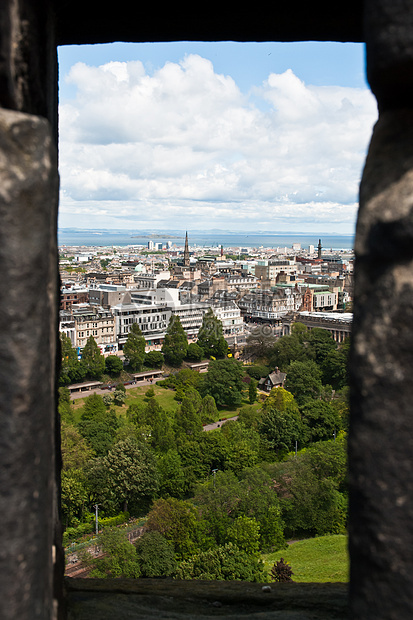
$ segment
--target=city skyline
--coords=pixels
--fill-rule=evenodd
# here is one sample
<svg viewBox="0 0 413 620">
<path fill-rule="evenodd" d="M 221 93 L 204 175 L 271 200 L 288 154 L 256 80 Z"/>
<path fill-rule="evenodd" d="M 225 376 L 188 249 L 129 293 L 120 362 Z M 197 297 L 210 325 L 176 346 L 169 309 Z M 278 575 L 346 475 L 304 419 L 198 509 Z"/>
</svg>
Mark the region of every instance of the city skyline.
<svg viewBox="0 0 413 620">
<path fill-rule="evenodd" d="M 168 230 L 172 228 L 248 231 L 259 230 L 354 234 L 358 186 L 372 129 L 377 117 L 376 103 L 365 82 L 362 44 L 314 43 L 293 44 L 179 43 L 175 44 L 122 44 L 60 48 L 60 164 L 61 186 L 59 226 L 64 227 Z"/>
</svg>

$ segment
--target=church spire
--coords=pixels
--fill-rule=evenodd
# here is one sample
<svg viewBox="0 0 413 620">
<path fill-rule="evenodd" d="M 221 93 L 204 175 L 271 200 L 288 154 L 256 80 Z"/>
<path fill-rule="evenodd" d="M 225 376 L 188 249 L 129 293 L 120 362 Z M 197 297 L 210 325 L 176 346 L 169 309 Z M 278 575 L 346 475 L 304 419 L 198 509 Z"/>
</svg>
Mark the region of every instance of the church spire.
<svg viewBox="0 0 413 620">
<path fill-rule="evenodd" d="M 189 252 L 188 237 L 188 233 L 186 232 L 185 242 L 184 257 L 184 265 L 185 267 L 189 267 L 190 263 Z"/>
</svg>

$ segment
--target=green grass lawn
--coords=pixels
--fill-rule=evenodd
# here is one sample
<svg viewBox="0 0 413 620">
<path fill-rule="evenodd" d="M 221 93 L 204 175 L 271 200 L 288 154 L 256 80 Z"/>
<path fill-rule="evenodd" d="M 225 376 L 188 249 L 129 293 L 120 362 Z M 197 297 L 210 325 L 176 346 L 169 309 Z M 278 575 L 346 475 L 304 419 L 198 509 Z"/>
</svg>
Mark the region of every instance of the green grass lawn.
<svg viewBox="0 0 413 620">
<path fill-rule="evenodd" d="M 180 404 L 175 399 L 175 390 L 159 387 L 155 384 L 151 385 L 153 386 L 147 385 L 135 388 L 127 389 L 126 393 L 127 397 L 125 404 L 122 408 L 116 408 L 116 410 L 126 410 L 131 404 L 140 403 L 145 403 L 145 393 L 152 387 L 153 387 L 156 399 L 160 406 L 166 411 L 176 410 Z"/>
<path fill-rule="evenodd" d="M 266 569 L 270 570 L 275 562 L 282 558 L 291 566 L 293 573 L 292 578 L 294 582 L 349 582 L 349 564 L 347 548 L 347 535 L 332 535 L 299 541 L 289 545 L 287 549 L 278 551 L 274 553 L 263 555 L 263 559 Z"/>
<path fill-rule="evenodd" d="M 154 387 L 155 397 L 160 406 L 166 411 L 176 411 L 180 404 L 175 398 L 175 390 L 158 386 L 154 383 L 153 385 L 146 385 L 126 389 L 126 400 L 124 406 L 118 406 L 112 405 L 111 407 L 115 409 L 117 415 L 124 416 L 129 406 L 136 403 L 145 403 L 146 399 L 145 394 L 150 387 Z M 232 408 L 228 407 L 218 408 L 218 414 L 215 421 L 236 416 L 241 408 L 249 405 L 247 398 L 244 398 L 241 406 Z M 85 393 L 85 397 L 73 400 L 76 422 L 80 418 L 81 410 L 87 397 Z M 257 408 L 261 407 L 262 403 L 255 403 L 253 406 Z"/>
</svg>

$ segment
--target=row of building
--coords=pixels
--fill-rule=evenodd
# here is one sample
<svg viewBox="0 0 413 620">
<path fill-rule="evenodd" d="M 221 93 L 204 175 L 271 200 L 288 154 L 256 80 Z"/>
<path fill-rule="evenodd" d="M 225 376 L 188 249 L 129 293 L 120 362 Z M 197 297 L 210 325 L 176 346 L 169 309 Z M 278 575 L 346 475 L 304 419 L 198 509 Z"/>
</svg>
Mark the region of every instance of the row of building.
<svg viewBox="0 0 413 620">
<path fill-rule="evenodd" d="M 146 340 L 148 350 L 159 350 L 162 346 L 168 324 L 173 315 L 178 315 L 190 342 L 195 342 L 205 313 L 210 307 L 222 323 L 224 334 L 230 345 L 241 346 L 246 340 L 251 324 L 264 323 L 276 328 L 273 333 L 287 333 L 292 320 L 300 320 L 312 327 L 312 317 L 320 317 L 317 325 L 330 330 L 339 342 L 351 327 L 351 314 L 343 312 L 351 300 L 352 272 L 347 267 L 347 273 L 331 272 L 318 273 L 319 258 L 312 262 L 288 259 L 257 261 L 253 274 L 250 265 L 224 260 L 222 256 L 204 256 L 202 261 L 191 261 L 187 244 L 184 259 L 171 264 L 170 269 L 137 269 L 133 262 L 124 271 L 129 277 L 123 284 L 110 282 L 111 272 L 91 270 L 83 272 L 83 281 L 76 284 L 63 280 L 60 316 L 60 331 L 68 335 L 80 354 L 88 338 L 92 335 L 105 355 L 121 351 L 133 324 L 138 324 Z M 344 324 L 343 330 L 336 329 L 334 334 L 331 322 L 334 316 L 335 324 Z M 327 319 L 320 325 L 323 314 Z M 308 269 L 314 263 L 316 270 Z"/>
</svg>

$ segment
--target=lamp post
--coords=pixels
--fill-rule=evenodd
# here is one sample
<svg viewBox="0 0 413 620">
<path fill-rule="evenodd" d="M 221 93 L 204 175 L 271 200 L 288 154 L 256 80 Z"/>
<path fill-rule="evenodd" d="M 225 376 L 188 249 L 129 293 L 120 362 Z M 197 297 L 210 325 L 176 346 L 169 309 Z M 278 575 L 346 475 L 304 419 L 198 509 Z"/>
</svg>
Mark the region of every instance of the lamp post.
<svg viewBox="0 0 413 620">
<path fill-rule="evenodd" d="M 101 504 L 96 504 L 94 505 L 95 509 L 95 526 L 96 536 L 98 536 L 98 506 Z"/>
</svg>

